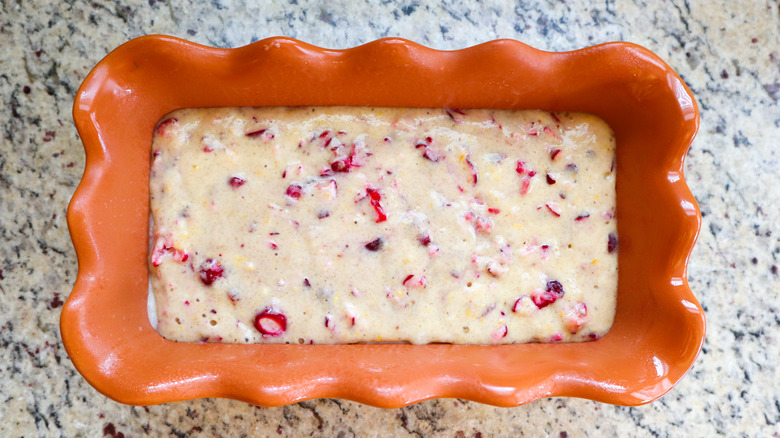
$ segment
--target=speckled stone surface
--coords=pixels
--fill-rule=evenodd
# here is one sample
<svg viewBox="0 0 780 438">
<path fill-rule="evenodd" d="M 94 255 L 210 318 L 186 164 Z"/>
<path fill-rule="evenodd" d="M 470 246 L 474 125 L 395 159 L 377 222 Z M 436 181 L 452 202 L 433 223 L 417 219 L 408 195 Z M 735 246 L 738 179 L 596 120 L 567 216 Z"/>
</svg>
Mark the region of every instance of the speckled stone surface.
<svg viewBox="0 0 780 438">
<path fill-rule="evenodd" d="M 250 1 L 213 0 L 186 7 L 172 1 L 146 0 L 28 2 L 0 0 L 0 219 L 0 436 L 333 436 L 714 436 L 780 436 L 780 277 L 780 105 L 780 16 L 778 1 L 725 0 L 609 1 L 592 4 L 570 0 L 521 2 L 451 1 L 428 5 L 417 1 L 296 1 L 261 7 Z M 238 47 L 268 36 L 284 35 L 329 48 L 346 48 L 387 36 L 401 36 L 438 49 L 457 49 L 498 38 L 514 38 L 545 50 L 570 50 L 605 41 L 625 40 L 644 45 L 665 59 L 687 82 L 701 105 L 702 127 L 686 159 L 686 177 L 703 213 L 703 228 L 689 266 L 690 285 L 703 305 L 709 322 L 705 348 L 689 374 L 670 393 L 647 406 L 627 408 L 576 399 L 547 399 L 508 409 L 449 399 L 425 402 L 402 409 L 383 410 L 341 400 L 316 400 L 278 408 L 260 408 L 229 400 L 198 400 L 144 408 L 119 405 L 96 392 L 74 369 L 63 348 L 58 330 L 59 312 L 76 278 L 77 263 L 67 230 L 64 211 L 84 169 L 84 153 L 70 115 L 74 93 L 90 69 L 109 51 L 131 38 L 150 33 L 170 34 L 215 47 Z"/>
</svg>

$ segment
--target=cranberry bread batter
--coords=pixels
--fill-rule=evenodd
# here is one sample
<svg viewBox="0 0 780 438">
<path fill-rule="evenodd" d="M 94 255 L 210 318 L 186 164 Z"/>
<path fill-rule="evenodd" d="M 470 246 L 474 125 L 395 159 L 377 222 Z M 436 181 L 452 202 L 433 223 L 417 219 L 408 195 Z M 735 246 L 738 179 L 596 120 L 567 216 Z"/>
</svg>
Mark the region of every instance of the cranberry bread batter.
<svg viewBox="0 0 780 438">
<path fill-rule="evenodd" d="M 150 186 L 153 229 L 150 267 L 159 333 L 171 340 L 197 342 L 265 343 L 442 342 L 475 344 L 580 341 L 599 338 L 609 330 L 615 313 L 617 282 L 617 246 L 615 208 L 614 137 L 609 127 L 594 115 L 529 111 L 333 107 L 301 108 L 223 108 L 178 110 L 165 117 L 155 130 Z"/>
</svg>

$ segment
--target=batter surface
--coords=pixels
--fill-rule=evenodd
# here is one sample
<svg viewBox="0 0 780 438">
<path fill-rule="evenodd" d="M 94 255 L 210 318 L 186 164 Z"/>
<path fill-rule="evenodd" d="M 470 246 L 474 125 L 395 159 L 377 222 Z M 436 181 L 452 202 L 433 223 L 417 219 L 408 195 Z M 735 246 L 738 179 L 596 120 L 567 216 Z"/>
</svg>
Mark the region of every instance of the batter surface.
<svg viewBox="0 0 780 438">
<path fill-rule="evenodd" d="M 617 239 L 615 209 L 615 141 L 611 130 L 601 119 L 587 114 L 522 111 L 340 107 L 182 109 L 167 115 L 155 128 L 150 184 L 153 229 L 149 264 L 159 332 L 170 340 L 197 342 L 266 343 L 441 342 L 477 344 L 580 341 L 600 338 L 610 328 L 615 312 L 617 284 Z"/>
</svg>

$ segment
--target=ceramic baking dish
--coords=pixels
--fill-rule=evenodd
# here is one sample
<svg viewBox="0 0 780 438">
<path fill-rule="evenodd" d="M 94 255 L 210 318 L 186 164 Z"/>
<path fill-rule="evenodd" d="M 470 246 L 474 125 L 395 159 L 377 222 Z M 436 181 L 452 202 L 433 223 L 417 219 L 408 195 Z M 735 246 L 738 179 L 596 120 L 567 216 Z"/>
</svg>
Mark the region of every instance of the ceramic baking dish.
<svg viewBox="0 0 780 438">
<path fill-rule="evenodd" d="M 502 406 L 514 406 L 545 396 L 574 396 L 627 406 L 650 402 L 670 390 L 691 366 L 702 346 L 705 328 L 703 311 L 686 283 L 686 264 L 700 226 L 700 211 L 683 178 L 683 159 L 698 127 L 698 109 L 688 88 L 667 64 L 646 49 L 627 43 L 610 43 L 566 53 L 545 53 L 513 40 L 500 40 L 457 51 L 436 51 L 402 39 L 385 39 L 347 50 L 326 50 L 287 38 L 271 38 L 237 49 L 216 49 L 165 36 L 147 36 L 130 41 L 113 51 L 94 68 L 79 90 L 74 105 L 74 119 L 86 151 L 86 170 L 68 210 L 68 221 L 79 264 L 78 278 L 61 314 L 63 343 L 76 368 L 98 391 L 122 403 L 144 405 L 205 397 L 227 397 L 269 407 L 319 397 L 345 398 L 380 407 L 398 407 L 435 397 L 456 397 Z M 521 109 L 592 112 L 607 121 L 615 131 L 617 146 L 617 213 L 620 242 L 618 304 L 614 326 L 605 337 L 589 343 L 482 346 L 378 344 L 364 345 L 242 345 L 170 342 L 156 333 L 147 318 L 150 148 L 154 124 L 168 112 L 183 107 L 347 105 Z"/>
</svg>

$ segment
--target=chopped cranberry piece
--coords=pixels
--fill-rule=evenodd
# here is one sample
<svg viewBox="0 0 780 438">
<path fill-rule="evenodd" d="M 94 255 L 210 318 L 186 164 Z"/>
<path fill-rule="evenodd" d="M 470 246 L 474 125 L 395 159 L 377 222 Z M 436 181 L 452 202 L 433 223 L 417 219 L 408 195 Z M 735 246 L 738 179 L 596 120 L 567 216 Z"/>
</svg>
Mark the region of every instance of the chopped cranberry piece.
<svg viewBox="0 0 780 438">
<path fill-rule="evenodd" d="M 189 256 L 189 255 L 186 251 L 178 249 L 179 248 L 172 248 L 171 250 L 173 254 L 172 255 L 173 260 L 182 263 L 188 260 Z"/>
<path fill-rule="evenodd" d="M 488 212 L 492 214 L 498 214 L 500 213 L 500 209 L 496 208 L 488 208 Z"/>
<path fill-rule="evenodd" d="M 551 117 L 558 123 L 560 123 L 560 119 L 555 112 L 550 112 Z"/>
<path fill-rule="evenodd" d="M 370 198 L 370 202 L 375 211 L 377 215 L 376 223 L 380 223 L 386 221 L 387 217 L 381 204 L 381 195 L 378 190 L 371 188 L 367 188 L 367 193 Z"/>
<path fill-rule="evenodd" d="M 330 180 L 318 183 L 314 187 L 316 191 L 324 196 L 326 200 L 333 200 L 336 196 L 338 192 L 338 185 L 334 179 L 330 179 Z"/>
<path fill-rule="evenodd" d="M 582 221 L 590 217 L 589 213 L 579 214 L 575 219 L 575 221 Z"/>
<path fill-rule="evenodd" d="M 554 185 L 556 182 L 556 180 L 548 173 L 546 173 L 546 180 L 549 185 Z"/>
<path fill-rule="evenodd" d="M 200 266 L 199 271 L 199 275 L 201 280 L 204 284 L 208 286 L 214 283 L 215 281 L 223 276 L 224 271 L 219 261 L 211 258 L 204 261 Z"/>
<path fill-rule="evenodd" d="M 553 342 L 557 342 L 562 340 L 563 339 L 563 335 L 561 333 L 557 333 L 553 335 L 552 335 L 550 339 Z"/>
<path fill-rule="evenodd" d="M 552 280 L 547 282 L 546 289 L 548 291 L 550 291 L 556 294 L 559 298 L 564 296 L 564 292 L 563 285 L 557 280 Z"/>
<path fill-rule="evenodd" d="M 374 155 L 370 152 L 362 141 L 357 141 L 352 144 L 352 150 L 349 155 L 348 159 L 351 167 L 361 167 L 366 164 L 369 156 Z"/>
<path fill-rule="evenodd" d="M 330 166 L 333 171 L 339 173 L 349 173 L 352 167 L 349 157 L 343 158 L 333 161 Z"/>
<path fill-rule="evenodd" d="M 537 307 L 541 309 L 553 303 L 558 299 L 563 297 L 565 292 L 561 283 L 556 280 L 547 281 L 546 289 L 543 291 L 534 291 L 531 296 L 532 300 Z"/>
<path fill-rule="evenodd" d="M 579 302 L 566 313 L 567 318 L 565 324 L 570 333 L 575 334 L 581 329 L 588 320 L 588 313 L 586 304 L 583 302 Z"/>
<path fill-rule="evenodd" d="M 174 247 L 172 240 L 159 237 L 156 242 L 152 251 L 151 260 L 153 266 L 155 267 L 160 266 L 163 260 L 163 256 L 170 253 L 173 260 L 182 263 L 188 260 L 189 254 L 184 250 Z"/>
<path fill-rule="evenodd" d="M 457 123 L 461 123 L 462 121 L 462 119 L 455 117 L 455 115 L 453 113 L 457 112 L 453 109 L 445 109 L 445 111 L 448 116 L 453 122 Z"/>
<path fill-rule="evenodd" d="M 431 243 L 431 238 L 426 234 L 422 234 L 418 236 L 418 242 L 423 246 L 429 246 Z"/>
<path fill-rule="evenodd" d="M 304 278 L 304 279 L 303 283 L 305 287 L 311 287 L 311 284 L 308 278 Z"/>
<path fill-rule="evenodd" d="M 526 163 L 521 160 L 517 160 L 516 172 L 522 176 L 521 183 L 521 194 L 526 195 L 530 188 L 530 179 L 536 175 L 536 172 L 527 167 Z"/>
<path fill-rule="evenodd" d="M 405 286 L 413 288 L 416 287 L 427 287 L 427 281 L 424 275 L 419 276 L 419 277 L 412 274 L 409 274 L 402 283 L 404 287 Z"/>
<path fill-rule="evenodd" d="M 170 118 L 161 122 L 157 127 L 157 134 L 163 136 L 166 134 L 166 131 L 169 126 L 177 123 L 177 119 L 175 118 Z"/>
<path fill-rule="evenodd" d="M 374 252 L 379 250 L 382 248 L 383 244 L 383 240 L 380 236 L 378 238 L 366 244 L 365 243 L 365 248 L 369 250 Z"/>
<path fill-rule="evenodd" d="M 256 130 L 254 131 L 248 132 L 245 134 L 247 137 L 254 138 L 258 137 L 265 133 L 267 130 L 267 128 L 263 128 L 263 129 Z"/>
<path fill-rule="evenodd" d="M 484 234 L 488 234 L 492 232 L 493 226 L 493 220 L 490 218 L 477 217 L 475 223 L 475 229 L 479 232 Z"/>
<path fill-rule="evenodd" d="M 284 333 L 287 327 L 287 320 L 285 315 L 277 309 L 270 307 L 268 307 L 256 315 L 254 319 L 254 325 L 257 330 L 261 332 L 264 338 L 278 336 Z"/>
<path fill-rule="evenodd" d="M 292 198 L 296 199 L 300 199 L 302 195 L 302 186 L 301 186 L 297 184 L 291 184 L 286 190 L 286 195 Z"/>
<path fill-rule="evenodd" d="M 430 161 L 434 162 L 438 162 L 445 156 L 439 152 L 436 151 L 429 147 L 425 147 L 422 156 Z"/>
<path fill-rule="evenodd" d="M 557 149 L 553 149 L 550 153 L 550 156 L 551 160 L 554 160 L 561 151 L 561 149 L 555 148 Z"/>
<path fill-rule="evenodd" d="M 609 233 L 608 238 L 608 243 L 607 247 L 608 253 L 612 253 L 616 251 L 618 248 L 618 236 L 613 233 Z"/>
<path fill-rule="evenodd" d="M 525 196 L 528 192 L 530 188 L 530 179 L 526 177 L 524 177 L 521 182 L 521 194 Z"/>
<path fill-rule="evenodd" d="M 473 164 L 469 159 L 470 158 L 466 158 L 466 162 L 470 169 L 472 176 L 472 185 L 476 185 L 478 181 L 478 177 L 477 172 Z"/>
<path fill-rule="evenodd" d="M 513 313 L 517 312 L 520 307 L 522 302 L 525 297 L 519 297 L 514 303 L 511 310 L 512 310 Z"/>
<path fill-rule="evenodd" d="M 559 217 L 561 216 L 558 206 L 553 203 L 549 203 L 545 204 L 546 207 L 554 216 Z"/>
<path fill-rule="evenodd" d="M 486 269 L 489 274 L 495 277 L 499 277 L 507 272 L 508 272 L 508 268 L 495 260 L 492 260 L 487 263 Z"/>
<path fill-rule="evenodd" d="M 273 241 L 272 240 L 268 240 L 267 242 L 269 246 L 272 250 L 276 250 L 278 249 L 278 245 Z"/>
<path fill-rule="evenodd" d="M 323 219 L 329 217 L 330 215 L 329 211 L 325 210 L 322 210 L 317 213 L 318 220 L 319 219 Z"/>
<path fill-rule="evenodd" d="M 501 325 L 498 329 L 491 334 L 491 339 L 492 337 L 493 341 L 497 341 L 507 336 L 508 332 L 508 329 L 506 325 Z"/>
<path fill-rule="evenodd" d="M 234 188 L 238 188 L 242 186 L 246 181 L 246 180 L 240 177 L 235 176 L 230 178 L 228 182 L 230 186 Z"/>
</svg>

